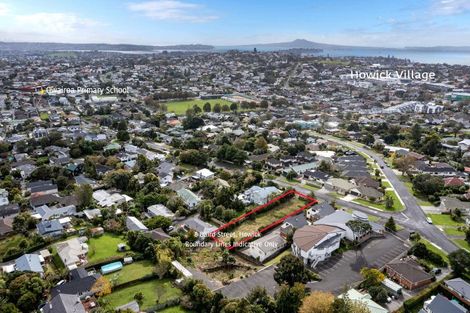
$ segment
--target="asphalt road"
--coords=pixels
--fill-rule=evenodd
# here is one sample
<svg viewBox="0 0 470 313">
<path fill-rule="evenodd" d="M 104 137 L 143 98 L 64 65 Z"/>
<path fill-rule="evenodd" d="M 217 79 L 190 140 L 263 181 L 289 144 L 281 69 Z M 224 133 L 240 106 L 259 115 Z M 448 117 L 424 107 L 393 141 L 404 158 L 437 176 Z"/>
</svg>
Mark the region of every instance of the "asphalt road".
<svg viewBox="0 0 470 313">
<path fill-rule="evenodd" d="M 441 248 L 448 253 L 458 250 L 457 246 L 450 240 L 435 226 L 426 222 L 426 215 L 418 204 L 416 199 L 409 191 L 404 184 L 398 177 L 393 170 L 389 168 L 380 155 L 369 149 L 363 148 L 330 136 L 323 136 L 327 139 L 338 143 L 365 154 L 372 158 L 381 168 L 388 180 L 404 203 L 405 209 L 402 213 L 393 213 L 394 219 L 397 219 L 399 223 L 411 230 L 418 232 L 427 239 Z M 336 200 L 337 204 L 344 205 L 343 204 Z M 383 212 L 389 216 L 392 214 Z M 352 207 L 349 205 L 345 205 L 347 207 Z"/>
</svg>

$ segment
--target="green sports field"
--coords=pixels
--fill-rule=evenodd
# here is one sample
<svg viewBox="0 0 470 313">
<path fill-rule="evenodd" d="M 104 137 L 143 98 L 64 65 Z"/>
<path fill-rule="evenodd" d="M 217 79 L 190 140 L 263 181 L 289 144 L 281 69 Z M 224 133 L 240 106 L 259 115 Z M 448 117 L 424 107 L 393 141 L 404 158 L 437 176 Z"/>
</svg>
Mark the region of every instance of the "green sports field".
<svg viewBox="0 0 470 313">
<path fill-rule="evenodd" d="M 178 115 L 182 115 L 186 113 L 187 109 L 191 108 L 195 105 L 197 105 L 202 111 L 204 103 L 208 102 L 211 104 L 211 108 L 212 110 L 214 106 L 217 102 L 218 103 L 222 106 L 226 104 L 230 106 L 231 102 L 226 100 L 220 99 L 207 99 L 209 100 L 193 99 L 195 100 L 173 101 L 167 102 L 165 103 L 167 107 L 167 112 L 172 112 Z"/>
</svg>

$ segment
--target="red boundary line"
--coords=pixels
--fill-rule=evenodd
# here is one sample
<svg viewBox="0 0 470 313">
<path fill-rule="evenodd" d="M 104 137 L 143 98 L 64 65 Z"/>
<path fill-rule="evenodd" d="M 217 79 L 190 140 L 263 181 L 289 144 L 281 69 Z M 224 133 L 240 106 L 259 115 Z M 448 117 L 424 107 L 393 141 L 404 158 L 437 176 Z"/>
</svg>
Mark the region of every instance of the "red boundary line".
<svg viewBox="0 0 470 313">
<path fill-rule="evenodd" d="M 264 204 L 257 207 L 250 211 L 245 213 L 238 217 L 223 225 L 208 234 L 211 239 L 218 243 L 222 246 L 229 250 L 236 248 L 245 243 L 249 241 L 255 237 L 260 235 L 270 229 L 280 224 L 285 220 L 290 217 L 296 215 L 311 206 L 319 202 L 315 198 L 311 197 L 299 192 L 294 189 L 292 189 L 274 198 L 268 202 Z M 252 234 L 229 246 L 218 238 L 216 236 L 220 231 L 232 225 L 261 210 L 271 204 L 291 194 L 294 194 L 300 197 L 310 201 L 310 202 L 295 211 L 288 214 L 265 227 L 260 230 L 253 232 Z"/>
</svg>

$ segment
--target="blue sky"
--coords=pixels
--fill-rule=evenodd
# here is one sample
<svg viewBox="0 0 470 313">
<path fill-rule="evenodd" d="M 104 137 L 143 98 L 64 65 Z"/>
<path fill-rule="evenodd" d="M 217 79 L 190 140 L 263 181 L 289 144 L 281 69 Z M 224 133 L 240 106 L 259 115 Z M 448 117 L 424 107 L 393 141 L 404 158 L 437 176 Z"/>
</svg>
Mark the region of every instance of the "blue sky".
<svg viewBox="0 0 470 313">
<path fill-rule="evenodd" d="M 155 45 L 197 43 L 220 45 L 230 45 L 289 41 L 299 38 L 325 43 L 392 47 L 446 45 L 470 45 L 470 0 L 268 0 L 132 0 L 128 1 L 96 0 L 65 1 L 57 0 L 0 0 L 0 41 L 94 42 L 150 44 Z"/>
</svg>

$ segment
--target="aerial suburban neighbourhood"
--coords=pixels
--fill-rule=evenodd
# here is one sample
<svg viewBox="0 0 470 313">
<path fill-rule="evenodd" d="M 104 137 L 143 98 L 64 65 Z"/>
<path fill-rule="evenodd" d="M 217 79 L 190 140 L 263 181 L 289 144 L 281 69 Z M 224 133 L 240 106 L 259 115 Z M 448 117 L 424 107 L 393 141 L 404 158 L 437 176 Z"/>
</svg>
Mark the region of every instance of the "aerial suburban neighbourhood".
<svg viewBox="0 0 470 313">
<path fill-rule="evenodd" d="M 239 46 L 186 45 L 158 46 L 126 44 L 66 44 L 77 40 L 31 40 L 18 30 L 18 40 L 12 40 L 0 32 L 0 69 L 0 313 L 34 312 L 57 313 L 165 312 L 221 313 L 467 313 L 470 306 L 470 62 L 420 61 L 418 52 L 440 55 L 441 50 L 391 50 L 385 54 L 369 46 L 363 54 L 344 52 L 352 47 L 320 44 L 302 39 L 280 43 Z M 126 4 L 130 12 L 155 21 L 178 18 L 203 28 L 189 12 L 204 10 L 204 5 L 177 1 L 150 1 Z M 0 0 L 0 16 L 9 19 L 14 9 Z M 37 14 L 38 27 L 54 16 Z M 94 25 L 91 21 L 73 20 L 84 28 Z M 64 26 L 50 34 L 74 31 Z M 462 46 L 459 53 L 470 55 Z M 218 19 L 207 16 L 207 23 Z M 330 54 L 336 48 L 343 52 Z"/>
</svg>

